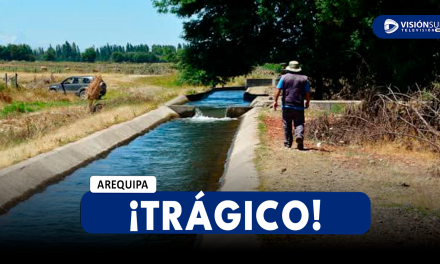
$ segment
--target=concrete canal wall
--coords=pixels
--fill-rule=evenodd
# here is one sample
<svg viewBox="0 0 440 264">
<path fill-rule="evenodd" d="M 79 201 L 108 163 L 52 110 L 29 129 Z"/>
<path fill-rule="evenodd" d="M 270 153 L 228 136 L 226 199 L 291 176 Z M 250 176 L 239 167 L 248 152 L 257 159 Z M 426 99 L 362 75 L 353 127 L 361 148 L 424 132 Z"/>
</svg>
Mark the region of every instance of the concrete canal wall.
<svg viewBox="0 0 440 264">
<path fill-rule="evenodd" d="M 213 93 L 218 91 L 222 91 L 241 90 L 246 90 L 245 86 L 230 86 L 226 87 L 217 87 L 219 88 L 214 87 L 204 92 L 190 95 L 186 95 L 186 96 L 189 101 L 196 101 L 204 99 L 204 98 Z"/>
<path fill-rule="evenodd" d="M 99 157 L 143 134 L 149 130 L 173 118 L 194 116 L 196 109 L 192 106 L 181 106 L 190 101 L 200 99 L 215 91 L 230 90 L 243 90 L 245 87 L 226 87 L 224 88 L 214 88 L 204 93 L 188 96 L 181 95 L 165 103 L 162 107 L 123 123 L 115 125 L 107 129 L 98 132 L 72 143 L 63 146 L 0 170 L 0 214 L 4 213 L 16 204 L 49 185 Z M 240 109 L 236 111 L 231 110 L 235 116 L 244 111 Z"/>
<path fill-rule="evenodd" d="M 241 122 L 232 146 L 227 163 L 225 173 L 221 180 L 222 184 L 220 191 L 258 191 L 259 183 L 258 174 L 254 164 L 255 150 L 259 143 L 258 130 L 258 108 L 253 108 L 241 117 Z M 240 250 L 257 250 L 261 245 L 261 243 L 256 235 L 248 234 L 210 234 L 206 235 L 201 235 L 196 243 L 196 249 L 204 251 L 211 251 L 225 250 L 229 251 Z"/>
<path fill-rule="evenodd" d="M 312 109 L 331 110 L 335 108 L 335 107 L 339 107 L 356 106 L 362 103 L 362 101 L 356 100 L 311 100 L 310 103 L 310 108 Z M 271 107 L 273 104 L 273 97 L 271 96 L 261 96 L 253 100 L 250 106 L 253 107 Z M 281 105 L 281 96 L 279 99 L 279 105 Z"/>
<path fill-rule="evenodd" d="M 246 79 L 246 85 L 245 83 L 246 89 L 247 89 L 251 87 L 262 86 L 276 86 L 276 78 L 271 79 L 267 78 L 255 78 L 251 79 Z"/>
<path fill-rule="evenodd" d="M 166 106 L 162 106 L 157 109 L 123 123 L 112 126 L 109 128 L 95 133 L 77 141 L 55 149 L 49 152 L 34 157 L 1 170 L 0 171 L 0 214 L 5 212 L 19 202 L 26 199 L 48 185 L 71 173 L 76 169 L 111 151 L 111 150 L 128 142 L 151 129 L 180 115 Z M 180 96 L 164 104 L 168 105 L 181 104 L 189 101 L 185 96 Z"/>
</svg>

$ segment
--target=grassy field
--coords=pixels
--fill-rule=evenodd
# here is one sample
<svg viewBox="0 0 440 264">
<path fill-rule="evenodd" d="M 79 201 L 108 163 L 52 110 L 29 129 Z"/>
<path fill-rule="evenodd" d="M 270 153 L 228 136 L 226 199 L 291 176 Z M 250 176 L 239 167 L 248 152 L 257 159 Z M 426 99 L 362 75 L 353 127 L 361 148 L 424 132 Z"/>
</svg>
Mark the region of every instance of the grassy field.
<svg viewBox="0 0 440 264">
<path fill-rule="evenodd" d="M 0 169 L 23 160 L 51 150 L 55 148 L 74 141 L 115 124 L 129 120 L 156 108 L 161 104 L 180 94 L 195 93 L 209 88 L 178 85 L 175 71 L 168 65 L 107 64 L 65 63 L 21 63 L 0 64 L 0 75 L 5 75 L 3 69 L 16 66 L 19 85 L 17 89 L 10 85 L 6 88 L 4 80 L 0 80 Z M 79 99 L 76 95 L 48 92 L 49 84 L 59 82 L 72 75 L 95 75 L 100 73 L 107 84 L 107 93 L 100 102 L 104 106 L 102 110 L 93 114 L 89 113 L 86 100 Z M 111 67 L 118 67 L 126 70 L 129 74 L 121 72 L 93 72 L 93 68 L 106 69 Z M 152 67 L 159 75 L 147 75 L 136 72 L 142 67 Z M 49 69 L 66 68 L 67 66 L 72 69 L 67 72 L 58 73 Z M 34 72 L 28 69 L 38 69 L 43 65 L 48 68 L 48 72 Z M 7 71 L 8 75 L 12 76 L 15 72 Z"/>
<path fill-rule="evenodd" d="M 0 62 L 0 73 L 13 73 L 17 72 L 22 73 L 55 73 L 60 74 L 83 73 L 99 73 L 128 74 L 151 75 L 160 75 L 173 73 L 174 71 L 171 63 L 144 63 L 140 64 L 128 63 L 113 63 L 109 62 L 97 63 L 71 62 L 24 62 L 13 61 L 9 62 Z"/>
</svg>

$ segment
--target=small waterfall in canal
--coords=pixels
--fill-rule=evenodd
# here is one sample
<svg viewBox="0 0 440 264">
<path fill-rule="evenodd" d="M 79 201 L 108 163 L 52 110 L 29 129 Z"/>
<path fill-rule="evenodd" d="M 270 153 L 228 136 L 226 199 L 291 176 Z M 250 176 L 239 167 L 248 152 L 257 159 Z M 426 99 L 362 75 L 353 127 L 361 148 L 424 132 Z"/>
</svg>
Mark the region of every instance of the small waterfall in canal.
<svg viewBox="0 0 440 264">
<path fill-rule="evenodd" d="M 197 107 L 195 111 L 196 111 L 196 113 L 192 118 L 188 119 L 193 122 L 209 122 L 228 121 L 237 120 L 236 118 L 232 118 L 226 117 L 226 109 L 224 108 L 199 108 Z"/>
<path fill-rule="evenodd" d="M 187 235 L 89 234 L 82 229 L 80 221 L 80 199 L 89 189 L 89 180 L 91 176 L 134 175 L 157 176 L 157 191 L 215 191 L 219 186 L 219 180 L 223 173 L 229 149 L 239 124 L 237 119 L 225 117 L 226 106 L 244 106 L 249 104 L 243 101 L 243 91 L 223 91 L 213 93 L 200 101 L 187 103 L 197 107 L 197 113 L 193 118 L 177 119 L 163 124 L 125 145 L 111 151 L 106 157 L 96 160 L 84 167 L 77 170 L 59 182 L 50 186 L 14 207 L 4 215 L 0 216 L 0 248 L 5 249 L 132 249 L 160 249 L 175 247 L 191 249 L 195 241 L 196 235 Z"/>
</svg>

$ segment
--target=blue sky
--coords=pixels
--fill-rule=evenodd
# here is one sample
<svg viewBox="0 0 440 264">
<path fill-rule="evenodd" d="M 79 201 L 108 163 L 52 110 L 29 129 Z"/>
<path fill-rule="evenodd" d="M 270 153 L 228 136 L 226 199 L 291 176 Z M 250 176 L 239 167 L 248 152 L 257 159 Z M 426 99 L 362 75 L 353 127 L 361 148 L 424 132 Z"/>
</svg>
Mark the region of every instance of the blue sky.
<svg viewBox="0 0 440 264">
<path fill-rule="evenodd" d="M 83 50 L 94 45 L 98 47 L 107 43 L 112 44 L 124 45 L 128 42 L 135 44 L 147 44 L 176 45 L 184 42 L 180 37 L 182 33 L 182 20 L 171 14 L 159 14 L 152 5 L 151 0 L 0 0 L 0 45 L 11 43 L 18 44 L 27 43 L 33 48 L 41 47 L 46 48 L 50 45 L 63 44 L 65 41 L 74 42 Z"/>
</svg>

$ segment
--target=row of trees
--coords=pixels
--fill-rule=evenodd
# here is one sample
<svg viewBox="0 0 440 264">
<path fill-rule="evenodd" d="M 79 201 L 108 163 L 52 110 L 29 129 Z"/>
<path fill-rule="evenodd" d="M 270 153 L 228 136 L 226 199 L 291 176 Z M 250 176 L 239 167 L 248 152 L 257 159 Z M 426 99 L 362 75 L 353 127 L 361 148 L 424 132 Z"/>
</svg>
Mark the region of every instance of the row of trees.
<svg viewBox="0 0 440 264">
<path fill-rule="evenodd" d="M 170 45 L 153 45 L 151 48 L 147 45 L 143 44 L 137 45 L 133 45 L 129 43 L 125 46 L 113 45 L 108 45 L 97 48 L 91 47 L 82 52 L 78 46 L 74 42 L 71 44 L 66 41 L 63 45 L 57 45 L 54 49 L 51 45 L 47 50 L 40 48 L 33 50 L 29 45 L 23 44 L 18 45 L 12 44 L 5 46 L 0 46 L 0 60 L 11 61 L 11 60 L 28 61 L 33 61 L 37 60 L 46 61 L 65 61 L 78 62 L 82 61 L 87 62 L 103 61 L 126 62 L 176 62 L 178 55 L 184 47 L 179 43 L 177 47 Z"/>
<path fill-rule="evenodd" d="M 170 12 L 185 19 L 183 37 L 189 44 L 182 54 L 181 66 L 188 77 L 197 76 L 197 81 L 213 84 L 225 82 L 232 77 L 249 73 L 256 66 L 267 62 L 282 63 L 297 59 L 303 66 L 304 71 L 313 81 L 312 85 L 316 88 L 315 98 L 322 98 L 348 89 L 348 93 L 355 94 L 378 86 L 392 85 L 404 90 L 416 83 L 423 85 L 432 82 L 436 77 L 440 63 L 440 40 L 430 39 L 381 39 L 375 36 L 372 29 L 372 23 L 376 17 L 386 14 L 400 15 L 413 14 L 435 14 L 440 12 L 440 6 L 436 0 L 419 0 L 416 6 L 412 0 L 392 0 L 382 1 L 360 0 L 220 0 L 207 1 L 201 0 L 152 0 L 159 12 Z"/>
<path fill-rule="evenodd" d="M 107 61 L 111 60 L 115 62 L 173 62 L 177 61 L 178 53 L 182 51 L 184 47 L 179 43 L 177 47 L 170 45 L 152 45 L 151 48 L 147 45 L 133 45 L 129 43 L 125 46 L 115 45 L 107 45 L 96 49 L 97 55 L 97 59 L 100 61 Z"/>
<path fill-rule="evenodd" d="M 28 45 L 13 45 L 11 44 L 7 46 L 1 46 L 0 44 L 0 60 L 7 60 L 5 61 L 15 60 L 34 61 L 36 58 L 30 46 Z"/>
</svg>

